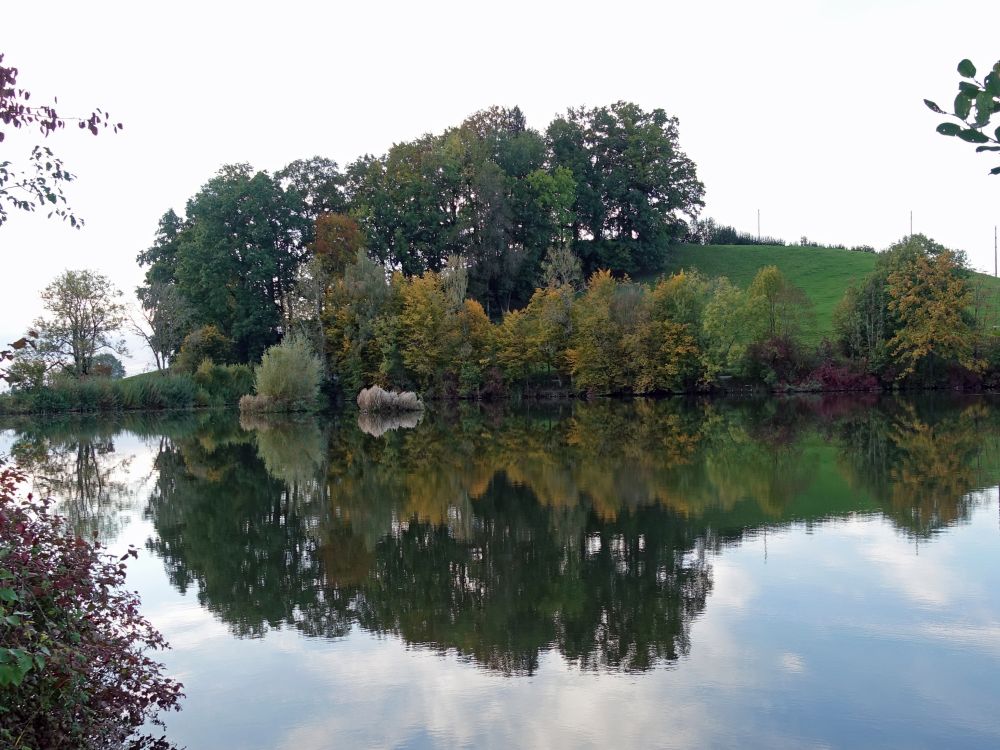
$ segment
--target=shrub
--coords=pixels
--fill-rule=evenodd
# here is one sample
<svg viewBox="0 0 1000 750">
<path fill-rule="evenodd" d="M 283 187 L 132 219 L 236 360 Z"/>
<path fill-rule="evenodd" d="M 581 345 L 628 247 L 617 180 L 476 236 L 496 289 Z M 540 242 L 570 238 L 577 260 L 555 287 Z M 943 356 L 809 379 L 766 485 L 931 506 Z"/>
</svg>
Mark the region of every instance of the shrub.
<svg viewBox="0 0 1000 750">
<path fill-rule="evenodd" d="M 91 373 L 100 377 L 105 377 L 114 380 L 122 380 L 125 376 L 125 369 L 123 363 L 113 354 L 109 352 L 104 352 L 95 356 L 91 363 Z"/>
<path fill-rule="evenodd" d="M 746 375 L 753 379 L 758 379 L 772 386 L 782 383 L 786 384 L 795 381 L 804 368 L 803 356 L 794 339 L 786 336 L 775 336 L 751 344 L 746 353 L 744 366 Z"/>
<path fill-rule="evenodd" d="M 809 374 L 805 380 L 816 383 L 819 389 L 825 391 L 872 391 L 881 389 L 877 377 L 861 370 L 849 363 L 845 364 L 839 364 L 831 360 L 827 359 Z"/>
<path fill-rule="evenodd" d="M 359 409 L 364 413 L 390 412 L 412 412 L 423 411 L 424 404 L 415 393 L 407 391 L 403 392 L 387 391 L 375 385 L 369 388 L 361 390 L 356 398 Z"/>
<path fill-rule="evenodd" d="M 240 409 L 249 412 L 278 412 L 311 411 L 317 407 L 322 370 L 322 364 L 305 339 L 297 336 L 289 336 L 280 344 L 269 348 L 264 355 L 255 375 L 255 395 L 245 395 L 239 400 Z"/>
<path fill-rule="evenodd" d="M 167 747 L 163 739 L 135 735 L 148 723 L 163 725 L 158 716 L 162 710 L 177 709 L 182 685 L 163 675 L 163 666 L 147 656 L 147 651 L 168 647 L 162 636 L 139 612 L 139 597 L 125 588 L 125 558 L 137 555 L 133 548 L 120 559 L 106 554 L 99 543 L 90 543 L 68 532 L 63 519 L 52 512 L 49 501 L 15 499 L 14 490 L 23 477 L 11 468 L 0 468 L 0 619 L 5 623 L 0 632 L 0 745 L 5 747 L 58 748 Z"/>
<path fill-rule="evenodd" d="M 254 371 L 249 365 L 223 365 L 215 364 L 211 359 L 204 359 L 198 367 L 194 376 L 194 380 L 198 387 L 204 391 L 206 404 L 215 405 L 236 405 L 242 397 L 252 393 L 254 389 Z"/>
<path fill-rule="evenodd" d="M 209 359 L 214 362 L 227 363 L 232 361 L 233 355 L 233 341 L 227 337 L 214 325 L 205 325 L 188 334 L 184 339 L 174 365 L 180 371 L 193 374 L 204 360 Z"/>
</svg>

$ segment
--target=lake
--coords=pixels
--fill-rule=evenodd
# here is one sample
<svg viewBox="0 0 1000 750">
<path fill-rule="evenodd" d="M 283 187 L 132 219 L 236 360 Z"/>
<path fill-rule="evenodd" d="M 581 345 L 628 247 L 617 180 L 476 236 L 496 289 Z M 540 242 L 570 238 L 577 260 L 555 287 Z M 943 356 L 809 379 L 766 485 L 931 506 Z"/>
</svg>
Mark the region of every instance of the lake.
<svg viewBox="0 0 1000 750">
<path fill-rule="evenodd" d="M 219 412 L 6 422 L 0 447 L 32 472 L 35 491 L 52 493 L 76 528 L 103 538 L 116 551 L 132 543 L 142 550 L 129 569 L 129 584 L 141 593 L 145 613 L 173 645 L 162 657 L 187 694 L 181 712 L 167 716 L 168 738 L 188 748 L 457 747 L 996 747 L 1000 737 L 1000 398 L 947 396 L 827 396 L 748 400 L 605 401 L 489 408 L 434 406 L 426 415 L 397 422 L 363 419 L 349 412 L 330 419 L 250 420 Z"/>
</svg>

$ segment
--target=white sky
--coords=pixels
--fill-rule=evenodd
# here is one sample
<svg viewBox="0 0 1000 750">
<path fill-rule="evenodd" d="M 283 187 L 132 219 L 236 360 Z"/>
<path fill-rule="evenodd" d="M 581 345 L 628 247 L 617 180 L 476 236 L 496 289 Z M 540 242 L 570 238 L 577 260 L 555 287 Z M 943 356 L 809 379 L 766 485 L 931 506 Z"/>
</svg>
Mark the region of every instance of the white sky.
<svg viewBox="0 0 1000 750">
<path fill-rule="evenodd" d="M 15 215 L 0 231 L 0 341 L 13 340 L 41 313 L 37 292 L 64 268 L 91 268 L 106 274 L 131 297 L 142 275 L 133 259 L 152 242 L 158 218 L 170 207 L 182 212 L 186 201 L 222 164 L 243 161 L 273 171 L 295 159 L 320 154 L 345 165 L 364 152 L 381 154 L 393 143 L 459 123 L 466 115 L 493 104 L 520 107 L 539 131 L 569 106 L 606 104 L 623 98 L 680 117 L 682 149 L 694 160 L 706 189 L 706 216 L 754 232 L 759 207 L 764 235 L 883 248 L 908 232 L 911 209 L 915 230 L 968 252 L 973 266 L 993 271 L 993 226 L 1000 221 L 1000 178 L 986 174 L 1000 159 L 933 132 L 940 119 L 922 105 L 923 97 L 948 107 L 957 88 L 956 63 L 967 56 L 982 70 L 1000 58 L 1000 2 L 867 2 L 794 0 L 789 2 L 504 2 L 223 3 L 205 0 L 157 5 L 137 2 L 5 2 L 0 13 L 0 48 L 39 103 L 57 96 L 63 113 L 85 113 L 100 105 L 126 126 L 120 135 L 62 132 L 48 140 L 79 180 L 67 190 L 72 205 L 88 222 L 82 232 L 37 215 Z M 23 159 L 34 140 L 12 137 L 0 147 L 2 159 Z M 136 341 L 130 371 L 148 368 L 149 359 Z"/>
</svg>

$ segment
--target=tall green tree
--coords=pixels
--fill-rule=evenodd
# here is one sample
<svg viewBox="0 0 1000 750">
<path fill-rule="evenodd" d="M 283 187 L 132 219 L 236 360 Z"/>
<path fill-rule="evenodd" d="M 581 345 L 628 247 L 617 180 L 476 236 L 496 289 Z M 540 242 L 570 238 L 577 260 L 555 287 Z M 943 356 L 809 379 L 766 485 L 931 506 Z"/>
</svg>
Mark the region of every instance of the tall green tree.
<svg viewBox="0 0 1000 750">
<path fill-rule="evenodd" d="M 274 178 L 288 197 L 292 213 L 300 220 L 294 223 L 301 235 L 297 240 L 299 245 L 306 246 L 313 241 L 313 229 L 318 218 L 324 214 L 334 213 L 341 214 L 347 212 L 347 203 L 344 193 L 345 177 L 336 162 L 319 155 L 306 159 L 295 160 L 275 173 Z"/>
<path fill-rule="evenodd" d="M 214 325 L 234 341 L 238 360 L 255 361 L 266 348 L 279 340 L 291 317 L 293 288 L 298 268 L 308 254 L 302 243 L 305 221 L 296 205 L 299 195 L 286 193 L 275 179 L 265 172 L 256 172 L 247 164 L 226 166 L 188 201 L 184 226 L 176 235 L 164 230 L 148 256 L 151 261 L 148 280 L 161 276 L 172 278 L 191 313 L 191 326 Z M 160 228 L 173 230 L 172 220 Z"/>
<path fill-rule="evenodd" d="M 414 141 L 395 144 L 383 157 L 365 156 L 355 161 L 347 168 L 347 192 L 352 212 L 364 231 L 372 255 L 390 268 L 399 270 L 408 276 L 442 268 L 449 254 L 460 254 L 457 222 L 461 164 L 459 154 L 442 147 L 442 138 L 428 134 Z"/>
<path fill-rule="evenodd" d="M 628 273 L 656 268 L 662 260 L 668 243 L 681 237 L 686 231 L 685 217 L 694 218 L 703 204 L 704 187 L 698 179 L 695 165 L 679 147 L 679 122 L 660 108 L 647 112 L 632 103 L 620 101 L 609 106 L 569 109 L 566 115 L 552 122 L 547 131 L 552 163 L 570 170 L 577 187 L 573 230 L 578 251 L 588 272 L 600 266 Z"/>
</svg>

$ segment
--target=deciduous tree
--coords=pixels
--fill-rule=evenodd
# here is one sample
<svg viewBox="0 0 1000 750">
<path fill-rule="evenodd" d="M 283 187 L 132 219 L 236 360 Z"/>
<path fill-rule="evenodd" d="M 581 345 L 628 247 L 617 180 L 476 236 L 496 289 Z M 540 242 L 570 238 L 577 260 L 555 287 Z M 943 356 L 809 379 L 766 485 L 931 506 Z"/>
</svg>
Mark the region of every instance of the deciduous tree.
<svg viewBox="0 0 1000 750">
<path fill-rule="evenodd" d="M 75 271 L 67 270 L 47 286 L 40 295 L 48 315 L 35 321 L 34 326 L 39 333 L 38 351 L 51 367 L 60 366 L 79 377 L 91 374 L 94 357 L 101 351 L 107 350 L 123 354 L 127 352 L 124 341 L 116 337 L 126 319 L 124 307 L 120 301 L 122 293 L 114 288 L 109 279 L 101 274 L 87 270 Z"/>
<path fill-rule="evenodd" d="M 950 363 L 957 363 L 971 370 L 978 370 L 981 364 L 972 357 L 973 334 L 964 314 L 971 301 L 971 292 L 967 280 L 957 273 L 958 265 L 952 253 L 946 250 L 934 255 L 918 254 L 888 277 L 889 309 L 899 317 L 901 324 L 888 346 L 902 367 L 899 377 L 911 376 L 925 363 L 933 366 L 934 360 Z"/>
</svg>

